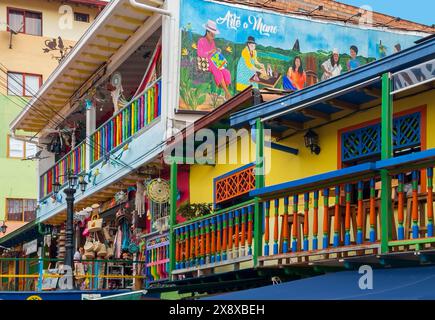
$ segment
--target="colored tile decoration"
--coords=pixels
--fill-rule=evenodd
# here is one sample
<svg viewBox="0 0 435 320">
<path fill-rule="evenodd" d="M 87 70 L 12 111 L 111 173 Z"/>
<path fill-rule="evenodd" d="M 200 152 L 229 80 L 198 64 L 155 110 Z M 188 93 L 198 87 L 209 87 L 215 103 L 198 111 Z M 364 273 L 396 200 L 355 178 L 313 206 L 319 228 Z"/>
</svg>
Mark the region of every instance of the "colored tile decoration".
<svg viewBox="0 0 435 320">
<path fill-rule="evenodd" d="M 81 173 L 85 170 L 86 152 L 86 146 L 84 142 L 81 142 L 75 149 L 71 151 L 61 159 L 52 167 L 47 171 L 40 177 L 40 199 L 42 199 L 49 195 L 53 191 L 52 187 L 53 181 L 57 181 L 63 186 L 66 182 L 66 176 L 69 170 L 72 170 L 75 175 Z"/>
<path fill-rule="evenodd" d="M 254 204 L 251 202 L 236 208 L 189 222 L 174 227 L 175 237 L 175 257 L 176 261 L 175 266 L 176 270 L 218 263 L 230 262 L 235 259 L 239 259 L 244 257 L 248 257 L 252 255 L 254 216 Z"/>
<path fill-rule="evenodd" d="M 237 197 L 248 193 L 255 188 L 255 164 L 250 164 L 248 165 L 230 172 L 214 179 L 214 194 L 215 204 L 217 204 Z"/>
<path fill-rule="evenodd" d="M 154 236 L 146 240 L 145 255 L 145 259 L 146 261 L 144 273 L 147 282 L 147 286 L 152 283 L 169 279 L 169 238 L 168 234 Z"/>
<path fill-rule="evenodd" d="M 377 122 L 377 124 L 350 131 L 344 132 L 341 137 L 342 145 L 342 161 L 344 162 L 351 161 L 380 154 L 381 150 L 381 124 Z M 395 150 L 416 146 L 420 144 L 420 128 L 421 112 L 416 112 L 411 114 L 394 118 L 393 123 L 393 145 Z"/>
<path fill-rule="evenodd" d="M 146 89 L 142 95 L 121 110 L 94 132 L 90 138 L 91 144 L 90 153 L 91 164 L 103 158 L 105 154 L 110 152 L 124 143 L 135 134 L 149 124 L 155 119 L 159 117 L 161 113 L 161 80 L 159 79 Z"/>
</svg>

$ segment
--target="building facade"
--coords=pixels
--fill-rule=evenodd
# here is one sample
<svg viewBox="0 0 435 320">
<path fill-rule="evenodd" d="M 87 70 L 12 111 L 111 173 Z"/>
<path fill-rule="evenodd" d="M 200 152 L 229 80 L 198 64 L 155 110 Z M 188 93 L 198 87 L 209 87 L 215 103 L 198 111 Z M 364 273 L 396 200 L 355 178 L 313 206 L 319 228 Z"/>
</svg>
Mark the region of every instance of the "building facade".
<svg viewBox="0 0 435 320">
<path fill-rule="evenodd" d="M 48 78 L 53 70 L 58 66 L 60 58 L 78 41 L 95 19 L 106 3 L 102 1 L 41 1 L 0 1 L 0 35 L 1 51 L 0 55 L 1 73 L 0 103 L 1 107 L 0 152 L 0 179 L 9 183 L 2 183 L 0 189 L 0 220 L 5 221 L 8 233 L 13 231 L 36 218 L 37 194 L 37 186 L 32 182 L 37 176 L 37 161 L 30 159 L 38 152 L 37 139 L 28 141 L 36 133 L 21 131 L 17 131 L 14 136 L 9 130 L 9 124 L 23 109 L 30 97 L 34 96 L 41 86 Z M 63 42 L 63 48 L 59 40 L 59 36 Z"/>
<path fill-rule="evenodd" d="M 334 1 L 324 1 L 321 7 L 311 1 L 295 4 L 277 1 L 265 6 L 254 0 L 249 8 L 238 1 L 134 1 L 112 1 L 50 78 L 10 125 L 12 131 L 22 130 L 38 132 L 39 144 L 44 145 L 38 170 L 38 214 L 34 224 L 9 236 L 1 245 L 12 246 L 20 239 L 29 238 L 36 229 L 55 239 L 67 227 L 67 205 L 63 191 L 69 184 L 68 175 L 76 174 L 83 188 L 75 193 L 75 248 L 85 248 L 84 288 L 112 288 L 116 283 L 104 280 L 117 267 L 126 279 L 136 279 L 132 286 L 152 288 L 168 283 L 194 288 L 199 292 L 217 292 L 225 286 L 233 289 L 254 286 L 270 281 L 270 276 L 300 276 L 302 271 L 293 272 L 294 264 L 302 267 L 306 276 L 323 270 L 321 264 L 337 265 L 343 257 L 388 254 L 394 248 L 411 244 L 408 229 L 394 239 L 389 218 L 397 215 L 397 224 L 403 226 L 404 189 L 410 177 L 397 179 L 402 201 L 396 212 L 390 201 L 394 169 L 418 158 L 424 163 L 431 155 L 427 119 L 433 94 L 429 64 L 433 62 L 433 40 L 415 44 L 435 30 L 429 27 L 344 5 L 338 10 Z M 411 189 L 412 226 L 418 225 L 418 192 L 425 188 L 412 172 Z M 245 129 L 244 135 L 228 139 L 226 130 L 223 145 L 216 145 L 220 130 Z M 61 263 L 64 253 L 61 236 L 49 258 Z M 418 243 L 425 243 L 422 226 L 412 228 Z M 195 287 L 201 280 L 212 283 L 207 289 Z M 92 248 L 96 241 L 104 243 L 104 250 Z M 226 151 L 236 154 L 235 161 L 227 159 Z M 417 68 L 418 76 L 409 74 L 409 67 Z M 214 155 L 223 150 L 225 155 L 219 160 Z M 44 266 L 36 277 L 42 282 Z M 427 237 L 431 238 L 431 227 L 427 225 Z M 70 143 L 70 148 L 52 147 Z M 313 262 L 311 256 L 325 261 Z M 45 239 L 38 246 L 47 247 Z"/>
</svg>

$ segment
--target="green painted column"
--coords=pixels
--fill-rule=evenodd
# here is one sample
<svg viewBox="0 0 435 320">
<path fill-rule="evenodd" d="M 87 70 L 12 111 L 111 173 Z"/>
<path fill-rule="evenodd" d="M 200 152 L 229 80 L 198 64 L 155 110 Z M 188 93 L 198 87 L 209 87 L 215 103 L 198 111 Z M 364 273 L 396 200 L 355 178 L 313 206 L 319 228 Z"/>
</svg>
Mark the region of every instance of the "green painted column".
<svg viewBox="0 0 435 320">
<path fill-rule="evenodd" d="M 392 134 L 393 124 L 393 107 L 391 91 L 392 87 L 391 75 L 388 73 L 382 74 L 382 95 L 381 118 L 381 160 L 392 158 L 393 156 L 393 138 Z M 391 177 L 386 169 L 381 169 L 381 181 L 382 185 L 381 190 L 381 253 L 388 253 L 388 241 L 390 241 L 392 237 L 392 233 L 391 216 L 393 213 L 391 197 Z"/>
<path fill-rule="evenodd" d="M 169 256 L 170 262 L 170 274 L 175 268 L 175 247 L 176 243 L 174 227 L 176 224 L 176 212 L 177 206 L 176 208 L 177 194 L 178 193 L 177 186 L 177 164 L 176 160 L 172 159 L 170 169 L 170 217 L 169 221 L 170 227 L 170 232 L 169 236 L 170 240 L 169 247 L 170 245 L 170 252 L 169 250 L 170 258 Z"/>
<path fill-rule="evenodd" d="M 264 167 L 264 125 L 258 117 L 255 124 L 256 147 L 255 172 L 255 183 L 256 189 L 262 188 L 265 186 Z M 263 206 L 259 199 L 255 199 L 254 218 L 254 247 L 253 258 L 254 266 L 258 266 L 258 258 L 262 252 L 263 228 L 263 223 L 262 210 Z"/>
</svg>

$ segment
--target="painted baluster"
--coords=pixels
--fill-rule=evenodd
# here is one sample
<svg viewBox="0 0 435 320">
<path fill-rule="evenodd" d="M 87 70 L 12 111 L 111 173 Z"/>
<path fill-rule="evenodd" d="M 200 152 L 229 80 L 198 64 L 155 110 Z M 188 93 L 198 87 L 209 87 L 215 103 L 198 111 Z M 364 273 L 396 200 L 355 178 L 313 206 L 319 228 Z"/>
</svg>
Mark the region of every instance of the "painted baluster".
<svg viewBox="0 0 435 320">
<path fill-rule="evenodd" d="M 297 251 L 298 241 L 299 232 L 298 215 L 298 203 L 299 195 L 294 195 L 293 198 L 293 222 L 292 241 L 292 252 L 296 252 Z"/>
<path fill-rule="evenodd" d="M 198 223 L 194 223 L 195 235 L 195 264 L 196 266 L 200 264 L 200 238 L 199 240 L 200 230 L 199 225 Z"/>
<path fill-rule="evenodd" d="M 178 227 L 176 230 L 175 228 L 176 239 L 175 244 L 176 242 L 176 249 L 175 247 L 176 253 L 175 251 L 176 266 L 175 264 L 176 269 L 180 269 L 180 234 L 180 230 Z"/>
<path fill-rule="evenodd" d="M 202 221 L 199 223 L 200 231 L 200 265 L 204 265 L 205 261 L 205 228 L 204 221 Z"/>
<path fill-rule="evenodd" d="M 284 197 L 284 204 L 283 213 L 282 226 L 283 248 L 282 252 L 286 254 L 289 250 L 290 233 L 289 226 L 289 197 Z"/>
<path fill-rule="evenodd" d="M 314 212 L 313 213 L 313 250 L 317 250 L 318 248 L 318 208 L 319 192 L 320 191 L 316 190 L 313 195 L 314 200 L 313 207 Z"/>
<path fill-rule="evenodd" d="M 252 255 L 252 250 L 253 232 L 253 205 L 250 205 L 248 208 L 248 255 Z"/>
<path fill-rule="evenodd" d="M 340 202 L 339 204 L 340 196 L 340 187 L 336 185 L 335 190 L 335 194 L 334 217 L 334 236 L 333 243 L 334 247 L 338 247 L 340 244 Z"/>
<path fill-rule="evenodd" d="M 375 182 L 374 178 L 373 177 L 371 180 L 370 178 L 370 211 L 369 215 L 370 221 L 370 242 L 375 242 L 376 240 L 376 233 L 375 229 L 376 221 L 375 203 L 376 199 Z"/>
<path fill-rule="evenodd" d="M 216 253 L 216 262 L 220 262 L 221 260 L 221 216 L 217 216 L 216 219 L 217 224 L 217 228 Z"/>
<path fill-rule="evenodd" d="M 351 244 L 350 231 L 350 222 L 351 198 L 351 185 L 346 183 L 345 188 L 345 236 L 344 243 L 346 246 Z"/>
<path fill-rule="evenodd" d="M 206 253 L 205 263 L 210 263 L 210 234 L 209 219 L 206 219 L 205 222 L 205 234 L 206 242 L 205 246 L 206 250 L 205 255 Z"/>
<path fill-rule="evenodd" d="M 227 244 L 228 258 L 231 259 L 232 259 L 233 246 L 233 216 L 234 214 L 231 210 L 228 214 L 228 246 Z"/>
<path fill-rule="evenodd" d="M 324 204 L 323 223 L 323 249 L 324 249 L 328 248 L 329 244 L 329 240 L 328 236 L 329 228 L 328 214 L 329 206 L 329 189 L 325 188 L 323 192 Z"/>
<path fill-rule="evenodd" d="M 273 253 L 274 255 L 279 253 L 279 247 L 278 243 L 279 239 L 279 233 L 278 235 L 279 230 L 278 227 L 279 223 L 278 218 L 279 220 L 279 199 L 275 199 L 274 202 L 275 211 L 274 220 L 274 238 Z M 285 237 L 283 240 L 283 252 L 287 252 L 287 241 Z M 284 225 L 284 220 L 283 222 L 283 227 Z"/>
<path fill-rule="evenodd" d="M 227 231 L 227 217 L 226 213 L 223 213 L 222 216 L 222 224 L 223 228 L 222 237 L 222 260 L 226 260 L 227 258 L 227 236 L 228 238 Z"/>
<path fill-rule="evenodd" d="M 357 186 L 358 190 L 357 207 L 358 208 L 357 215 L 357 244 L 362 244 L 363 242 L 363 181 L 359 181 Z"/>
<path fill-rule="evenodd" d="M 185 266 L 186 268 L 189 267 L 190 253 L 190 239 L 189 226 L 186 225 L 185 228 L 185 243 L 184 247 L 185 251 Z"/>
<path fill-rule="evenodd" d="M 269 242 L 270 232 L 269 228 L 270 228 L 269 222 L 270 212 L 270 201 L 268 200 L 266 201 L 265 202 L 265 227 L 264 238 L 265 242 L 264 247 L 264 255 L 267 256 L 269 255 Z"/>
<path fill-rule="evenodd" d="M 427 235 L 428 237 L 432 237 L 434 236 L 433 211 L 433 167 L 428 167 L 427 170 L 427 216 L 428 220 L 427 227 Z"/>
<path fill-rule="evenodd" d="M 235 234 L 234 245 L 233 258 L 237 258 L 239 255 L 239 236 L 240 220 L 239 218 L 240 212 L 239 210 L 235 210 L 235 225 L 234 236 Z"/>
<path fill-rule="evenodd" d="M 304 196 L 304 232 L 303 249 L 304 251 L 308 251 L 309 249 L 309 242 L 308 238 L 309 234 L 309 198 L 310 194 L 309 193 L 305 193 Z"/>
<path fill-rule="evenodd" d="M 404 238 L 404 175 L 405 174 L 402 173 L 398 174 L 398 240 L 403 240 Z"/>
<path fill-rule="evenodd" d="M 213 263 L 215 262 L 216 246 L 216 228 L 215 219 L 213 216 L 210 220 L 211 239 L 211 247 L 210 258 L 210 262 Z"/>
<path fill-rule="evenodd" d="M 418 238 L 419 236 L 418 215 L 418 172 L 419 171 L 415 170 L 412 173 L 412 232 L 413 238 Z"/>
<path fill-rule="evenodd" d="M 241 228 L 242 230 L 241 235 L 241 248 L 242 256 L 245 256 L 246 254 L 246 215 L 247 210 L 245 206 L 244 208 L 240 209 L 242 210 L 242 219 Z"/>
<path fill-rule="evenodd" d="M 184 259 L 183 254 L 184 256 L 184 251 L 183 247 L 184 243 L 184 227 L 180 227 L 180 249 L 179 253 L 180 257 L 180 264 L 179 262 L 180 269 L 183 269 L 184 267 L 184 262 L 183 264 Z"/>
<path fill-rule="evenodd" d="M 190 235 L 190 251 L 189 264 L 192 268 L 194 266 L 195 258 L 195 238 L 194 227 L 194 223 L 193 223 L 189 225 Z"/>
</svg>

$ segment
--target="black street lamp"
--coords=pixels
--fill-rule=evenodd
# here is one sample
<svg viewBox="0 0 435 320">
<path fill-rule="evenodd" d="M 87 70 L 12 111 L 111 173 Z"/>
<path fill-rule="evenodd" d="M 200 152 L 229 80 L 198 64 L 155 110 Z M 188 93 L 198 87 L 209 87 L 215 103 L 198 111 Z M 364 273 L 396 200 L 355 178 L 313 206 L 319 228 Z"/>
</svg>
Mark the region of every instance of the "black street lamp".
<svg viewBox="0 0 435 320">
<path fill-rule="evenodd" d="M 67 178 L 67 187 L 63 190 L 66 196 L 67 210 L 66 232 L 65 250 L 66 248 L 64 264 L 71 267 L 72 271 L 74 266 L 73 261 L 74 252 L 73 250 L 74 246 L 73 231 L 74 200 L 74 195 L 78 186 L 83 193 L 86 189 L 86 183 L 83 176 L 79 176 L 75 174 L 70 170 L 66 176 Z M 54 181 L 52 185 L 55 196 L 60 190 L 61 185 L 58 181 Z"/>
</svg>

